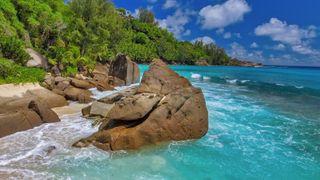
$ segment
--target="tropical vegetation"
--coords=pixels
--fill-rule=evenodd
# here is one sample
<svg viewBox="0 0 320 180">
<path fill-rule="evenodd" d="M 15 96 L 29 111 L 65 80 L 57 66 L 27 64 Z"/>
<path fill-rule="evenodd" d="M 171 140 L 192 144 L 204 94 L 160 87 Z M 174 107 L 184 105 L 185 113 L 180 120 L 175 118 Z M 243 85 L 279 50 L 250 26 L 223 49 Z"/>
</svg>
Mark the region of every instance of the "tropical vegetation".
<svg viewBox="0 0 320 180">
<path fill-rule="evenodd" d="M 22 67 L 30 57 L 25 51 L 26 48 L 32 48 L 47 57 L 50 65 L 59 67 L 61 71 L 67 74 L 76 73 L 79 68 L 86 67 L 91 70 L 97 62 L 105 62 L 112 61 L 115 57 L 117 53 L 123 53 L 127 55 L 136 62 L 143 63 L 148 63 L 155 58 L 160 58 L 169 63 L 186 64 L 194 64 L 199 60 L 207 60 L 208 64 L 219 65 L 227 64 L 230 59 L 226 54 L 223 49 L 214 44 L 206 44 L 200 41 L 192 43 L 187 41 L 180 41 L 174 37 L 172 33 L 159 27 L 152 12 L 145 9 L 140 9 L 138 17 L 134 17 L 123 8 L 115 8 L 112 2 L 105 0 L 71 0 L 67 3 L 62 0 L 1 0 L 0 7 L 0 57 L 2 57 L 0 67 L 2 70 L 0 76 L 3 78 L 10 74 L 7 70 L 3 70 L 4 66 L 12 65 L 13 62 Z M 10 61 L 10 63 L 4 63 L 5 60 Z"/>
</svg>

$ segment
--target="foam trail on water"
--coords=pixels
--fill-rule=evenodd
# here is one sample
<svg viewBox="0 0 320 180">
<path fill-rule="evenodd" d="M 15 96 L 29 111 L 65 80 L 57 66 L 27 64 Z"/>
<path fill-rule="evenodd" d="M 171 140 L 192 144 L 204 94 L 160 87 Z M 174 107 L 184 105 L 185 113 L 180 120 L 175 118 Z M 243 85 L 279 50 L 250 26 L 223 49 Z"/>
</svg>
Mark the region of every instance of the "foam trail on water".
<svg viewBox="0 0 320 180">
<path fill-rule="evenodd" d="M 200 79 L 201 77 L 201 75 L 200 74 L 192 73 L 191 74 L 191 78 L 196 79 Z"/>
<path fill-rule="evenodd" d="M 93 88 L 89 89 L 92 93 L 94 95 L 90 96 L 95 99 L 100 99 L 102 98 L 113 94 L 128 88 L 137 86 L 138 84 L 137 82 L 136 84 L 132 84 L 128 86 L 115 87 L 115 89 L 111 91 L 100 91 L 96 88 Z"/>
</svg>

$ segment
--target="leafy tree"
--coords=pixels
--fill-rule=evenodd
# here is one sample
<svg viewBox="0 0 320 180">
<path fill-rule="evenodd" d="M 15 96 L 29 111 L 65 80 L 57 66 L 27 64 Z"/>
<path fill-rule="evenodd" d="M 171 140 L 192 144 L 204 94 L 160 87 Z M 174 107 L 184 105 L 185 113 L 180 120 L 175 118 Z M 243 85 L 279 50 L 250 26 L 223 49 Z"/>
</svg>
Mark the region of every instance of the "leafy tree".
<svg viewBox="0 0 320 180">
<path fill-rule="evenodd" d="M 154 24 L 155 23 L 155 19 L 154 14 L 150 11 L 146 9 L 140 8 L 142 9 L 139 9 L 138 17 L 139 21 L 143 22 L 144 23 Z"/>
<path fill-rule="evenodd" d="M 144 9 L 139 10 L 138 19 L 128 15 L 126 10 L 122 8 L 115 8 L 110 0 L 70 0 L 66 2 L 63 0 L 1 0 L 0 7 L 0 57 L 4 57 L 22 65 L 25 64 L 29 57 L 25 50 L 27 46 L 35 49 L 43 54 L 48 58 L 51 65 L 57 65 L 64 74 L 69 75 L 76 74 L 78 70 L 86 66 L 89 70 L 94 67 L 97 61 L 106 62 L 112 60 L 118 52 L 124 53 L 130 56 L 133 60 L 143 63 L 148 63 L 154 58 L 161 58 L 169 63 L 194 64 L 199 60 L 206 59 L 210 64 L 221 65 L 229 64 L 230 59 L 223 49 L 214 44 L 205 44 L 201 42 L 190 43 L 177 40 L 172 33 L 165 29 L 160 28 L 156 22 L 154 15 L 151 11 Z"/>
</svg>

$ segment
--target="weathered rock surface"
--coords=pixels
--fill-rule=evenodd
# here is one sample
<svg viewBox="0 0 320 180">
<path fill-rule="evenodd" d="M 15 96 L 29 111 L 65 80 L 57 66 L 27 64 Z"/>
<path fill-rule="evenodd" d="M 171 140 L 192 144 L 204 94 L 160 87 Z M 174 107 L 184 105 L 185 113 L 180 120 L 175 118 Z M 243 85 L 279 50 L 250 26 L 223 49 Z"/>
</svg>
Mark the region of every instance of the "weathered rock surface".
<svg viewBox="0 0 320 180">
<path fill-rule="evenodd" d="M 58 77 L 54 77 L 50 75 L 48 75 L 47 77 L 46 75 L 44 82 L 44 86 L 48 89 L 52 90 L 55 94 L 62 96 L 68 100 L 77 101 L 80 103 L 87 103 L 91 102 L 94 98 L 91 98 L 92 94 L 88 89 L 95 87 L 94 83 L 92 83 L 88 80 L 89 81 L 79 79 L 71 78 L 67 78 L 59 76 Z"/>
<path fill-rule="evenodd" d="M 44 123 L 49 123 L 56 122 L 60 121 L 60 120 L 56 113 L 51 110 L 47 105 L 40 102 L 33 100 L 31 96 L 30 98 L 20 98 L 13 100 L 4 101 L 0 102 L 0 138 L 17 132 L 27 130 L 35 127 L 40 125 Z"/>
<path fill-rule="evenodd" d="M 201 90 L 192 86 L 188 80 L 180 76 L 169 68 L 167 65 L 160 60 L 154 60 L 150 66 L 150 70 L 144 74 L 141 84 L 136 88 L 132 88 L 126 91 L 117 93 L 113 95 L 99 100 L 99 106 L 103 107 L 109 106 L 97 114 L 102 115 L 100 129 L 97 133 L 74 144 L 77 147 L 85 147 L 91 144 L 103 150 L 117 150 L 136 149 L 148 145 L 155 144 L 172 140 L 178 140 L 195 139 L 200 138 L 205 135 L 208 130 L 208 114 L 203 94 Z M 93 106 L 83 109 L 84 115 L 91 116 L 96 116 L 92 111 Z"/>
<path fill-rule="evenodd" d="M 186 79 L 185 78 L 180 76 L 175 72 L 168 67 L 164 62 L 158 59 L 152 62 L 150 66 L 150 70 L 144 73 L 141 83 L 137 91 L 141 93 L 144 92 L 156 93 L 159 94 L 166 95 L 175 90 L 191 86 L 190 82 Z"/>
<path fill-rule="evenodd" d="M 92 98 L 91 97 L 92 93 L 88 90 L 78 88 L 70 86 L 64 90 L 63 93 L 64 93 L 66 98 L 73 101 L 78 101 L 80 103 L 88 103 L 92 101 L 94 99 Z"/>
<path fill-rule="evenodd" d="M 33 100 L 38 100 L 43 104 L 44 104 L 50 108 L 60 107 L 68 105 L 68 103 L 64 97 L 55 93 L 52 92 L 48 90 L 43 88 L 44 89 L 40 89 L 29 91 L 26 92 L 25 97 L 32 97 L 36 98 Z"/>
<path fill-rule="evenodd" d="M 115 106 L 111 109 L 107 115 L 108 118 L 114 120 L 121 120 L 132 121 L 145 117 L 158 103 L 161 99 L 161 97 L 156 94 L 146 93 L 140 93 L 142 94 L 137 94 L 132 96 L 128 96 L 125 98 L 121 99 L 115 103 Z"/>
<path fill-rule="evenodd" d="M 29 54 L 31 58 L 27 63 L 27 67 L 38 67 L 46 69 L 48 68 L 48 63 L 46 58 L 36 51 L 30 48 L 28 48 L 27 47 L 26 52 Z"/>
<path fill-rule="evenodd" d="M 114 106 L 114 104 L 109 104 L 103 103 L 96 101 L 97 102 L 93 102 L 90 108 L 90 115 L 92 116 L 96 116 L 107 117 L 107 116 L 110 111 Z"/>
<path fill-rule="evenodd" d="M 129 85 L 138 82 L 140 77 L 140 71 L 138 65 L 130 60 L 130 58 L 124 55 L 120 54 L 118 56 L 117 54 L 116 60 L 112 62 L 110 67 L 109 76 L 111 76 L 119 79 L 123 81 L 124 81 L 125 85 Z M 118 81 L 117 79 L 113 79 L 114 85 L 117 85 Z"/>
<path fill-rule="evenodd" d="M 95 87 L 93 84 L 87 81 L 73 78 L 71 78 L 70 84 L 77 88 L 85 89 L 89 89 Z"/>
<path fill-rule="evenodd" d="M 57 94 L 65 97 L 66 99 L 74 101 L 78 101 L 81 103 L 87 103 L 92 101 L 91 94 L 89 89 L 96 88 L 100 91 L 107 91 L 114 90 L 114 86 L 120 86 L 129 85 L 138 82 L 140 77 L 140 71 L 138 65 L 130 60 L 129 58 L 124 55 L 118 55 L 115 61 L 111 62 L 111 66 L 107 63 L 105 64 L 97 63 L 94 70 L 92 72 L 84 67 L 80 68 L 80 74 L 74 75 L 76 76 L 72 78 L 68 77 L 62 77 L 60 72 L 63 67 L 57 66 L 51 67 L 52 75 L 48 74 L 45 78 L 43 86 Z"/>
</svg>

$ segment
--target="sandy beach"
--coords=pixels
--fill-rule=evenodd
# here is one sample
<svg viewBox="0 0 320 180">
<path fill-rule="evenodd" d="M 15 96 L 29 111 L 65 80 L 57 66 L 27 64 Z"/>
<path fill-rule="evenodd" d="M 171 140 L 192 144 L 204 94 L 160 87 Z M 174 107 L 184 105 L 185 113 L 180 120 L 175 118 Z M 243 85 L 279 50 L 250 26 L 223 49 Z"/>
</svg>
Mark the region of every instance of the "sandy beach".
<svg viewBox="0 0 320 180">
<path fill-rule="evenodd" d="M 17 97 L 23 97 L 24 94 L 29 90 L 45 89 L 42 87 L 37 83 L 27 83 L 25 84 L 10 84 L 0 85 L 0 98 L 2 97 L 6 98 Z"/>
</svg>

